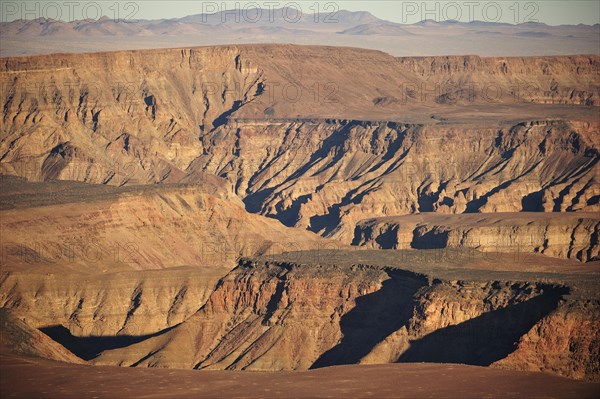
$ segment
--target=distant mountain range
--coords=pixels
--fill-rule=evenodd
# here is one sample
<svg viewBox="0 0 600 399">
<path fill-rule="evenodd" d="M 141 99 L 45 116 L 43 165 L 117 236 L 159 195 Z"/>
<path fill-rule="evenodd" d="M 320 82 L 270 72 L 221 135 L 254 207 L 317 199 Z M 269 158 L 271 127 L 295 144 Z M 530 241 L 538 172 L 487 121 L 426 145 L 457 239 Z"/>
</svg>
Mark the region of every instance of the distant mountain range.
<svg viewBox="0 0 600 399">
<path fill-rule="evenodd" d="M 541 37 L 551 35 L 558 35 L 562 32 L 577 30 L 584 34 L 598 32 L 598 25 L 577 25 L 549 26 L 545 24 L 529 22 L 515 25 L 481 21 L 463 22 L 451 20 L 443 21 L 426 20 L 413 24 L 403 24 L 382 20 L 367 12 L 354 12 L 342 10 L 334 14 L 305 14 L 299 15 L 295 9 L 283 8 L 274 10 L 260 9 L 251 9 L 243 12 L 225 11 L 219 13 L 190 15 L 182 18 L 151 20 L 117 20 L 104 16 L 97 20 L 87 19 L 68 22 L 44 18 L 29 20 L 18 20 L 0 23 L 0 33 L 4 36 L 141 36 L 164 35 L 186 35 L 233 32 L 268 34 L 287 34 L 295 32 L 305 34 L 320 32 L 333 32 L 346 35 L 370 35 L 399 36 L 420 34 L 423 28 L 438 29 L 458 28 L 467 32 L 472 29 L 489 28 L 502 28 L 507 31 L 499 33 Z"/>
<path fill-rule="evenodd" d="M 298 14 L 295 9 L 282 8 L 273 10 L 251 9 L 244 11 L 226 11 L 210 14 L 198 14 L 179 18 L 151 20 L 116 20 L 105 16 L 96 20 L 87 19 L 68 22 L 43 18 L 0 23 L 0 34 L 3 40 L 0 56 L 28 55 L 58 52 L 104 51 L 128 49 L 179 47 L 226 44 L 267 43 L 321 44 L 370 48 L 381 50 L 394 55 L 440 55 L 455 54 L 500 55 L 548 55 L 600 53 L 600 24 L 551 26 L 541 23 L 528 22 L 516 25 L 481 21 L 463 22 L 450 20 L 444 21 L 425 20 L 414 24 L 402 24 L 380 19 L 367 12 L 354 12 L 342 10 L 336 13 Z"/>
</svg>

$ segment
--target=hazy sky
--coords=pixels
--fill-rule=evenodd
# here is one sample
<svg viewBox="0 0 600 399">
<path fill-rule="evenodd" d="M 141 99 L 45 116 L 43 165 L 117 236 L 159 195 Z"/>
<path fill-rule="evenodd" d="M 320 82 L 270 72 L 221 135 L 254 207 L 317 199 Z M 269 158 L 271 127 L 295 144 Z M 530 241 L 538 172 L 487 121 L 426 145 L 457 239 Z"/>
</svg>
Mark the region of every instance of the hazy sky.
<svg viewBox="0 0 600 399">
<path fill-rule="evenodd" d="M 563 1 L 559 0 L 527 1 L 504 0 L 486 1 L 459 0 L 455 1 L 403 1 L 399 0 L 325 1 L 244 1 L 154 0 L 126 1 L 105 0 L 87 1 L 60 0 L 52 1 L 9 1 L 3 0 L 1 4 L 1 21 L 42 17 L 66 20 L 90 18 L 95 19 L 103 15 L 111 17 L 146 19 L 175 18 L 198 13 L 220 11 L 228 9 L 271 8 L 280 8 L 286 6 L 298 9 L 304 13 L 311 14 L 318 10 L 322 14 L 330 14 L 336 10 L 369 11 L 379 18 L 404 23 L 413 23 L 426 19 L 440 20 L 457 19 L 462 21 L 479 20 L 494 22 L 520 23 L 531 21 L 543 22 L 552 25 L 585 23 L 590 24 L 600 23 L 600 0 Z"/>
</svg>

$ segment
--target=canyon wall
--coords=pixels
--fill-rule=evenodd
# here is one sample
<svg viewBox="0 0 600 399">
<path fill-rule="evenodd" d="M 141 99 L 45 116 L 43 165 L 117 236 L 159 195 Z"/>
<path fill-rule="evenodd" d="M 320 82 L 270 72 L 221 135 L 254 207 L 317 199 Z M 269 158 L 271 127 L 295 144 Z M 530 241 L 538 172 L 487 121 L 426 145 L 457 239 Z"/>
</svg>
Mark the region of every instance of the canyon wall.
<svg viewBox="0 0 600 399">
<path fill-rule="evenodd" d="M 600 210 L 598 111 L 599 86 L 597 82 L 599 59 L 595 56 L 535 57 L 419 57 L 398 59 L 379 51 L 311 46 L 266 45 L 97 53 L 85 56 L 61 55 L 1 59 L 3 122 L 0 132 L 0 172 L 36 180 L 62 179 L 123 186 L 141 183 L 197 182 L 206 173 L 225 178 L 229 190 L 243 200 L 246 209 L 348 244 L 353 242 L 356 225 L 369 218 L 431 212 L 458 214 L 480 212 L 596 212 Z M 584 261 L 593 256 L 573 255 Z"/>
<path fill-rule="evenodd" d="M 55 178 L 114 184 L 160 182 L 181 178 L 182 172 L 203 149 L 198 137 L 202 128 L 210 129 L 214 120 L 240 102 L 250 100 L 256 91 L 260 75 L 256 68 L 240 60 L 238 51 L 234 48 L 207 48 L 199 50 L 173 50 L 155 51 L 151 57 L 142 52 L 120 52 L 81 56 L 52 55 L 40 58 L 4 59 L 2 76 L 4 86 L 2 92 L 3 115 L 2 146 L 3 170 L 39 179 Z M 9 166 L 15 163 L 24 170 L 14 172 Z"/>
<path fill-rule="evenodd" d="M 402 68 L 415 73 L 426 80 L 429 87 L 453 87 L 454 91 L 447 89 L 435 98 L 438 103 L 453 101 L 472 101 L 478 96 L 488 100 L 499 98 L 498 93 L 514 96 L 515 101 L 520 101 L 547 104 L 564 104 L 599 105 L 598 84 L 590 81 L 591 85 L 574 87 L 571 79 L 586 79 L 598 74 L 598 61 L 595 56 L 581 55 L 563 57 L 488 57 L 468 56 L 416 57 L 398 58 Z"/>
<path fill-rule="evenodd" d="M 357 224 L 352 244 L 369 248 L 392 249 L 421 248 L 475 248 L 481 251 L 490 252 L 539 253 L 553 257 L 575 259 L 585 262 L 599 260 L 599 250 L 598 233 L 600 229 L 600 220 L 597 213 L 576 212 L 568 213 L 522 212 L 518 213 L 491 213 L 458 215 L 438 214 L 420 214 L 396 217 L 387 217 L 363 220 Z"/>
<path fill-rule="evenodd" d="M 517 349 L 505 358 L 496 362 L 492 366 L 520 370 L 543 371 L 551 369 L 552 371 L 570 378 L 594 380 L 599 381 L 600 366 L 596 360 L 600 355 L 600 338 L 597 333 L 590 334 L 591 329 L 597 329 L 600 318 L 600 308 L 597 301 L 583 301 L 562 306 L 539 322 L 528 332 L 520 338 Z"/>
<path fill-rule="evenodd" d="M 0 347 L 3 351 L 7 349 L 20 354 L 25 355 L 45 358 L 63 362 L 79 364 L 85 363 L 83 361 L 61 345 L 24 321 L 22 316 L 13 310 L 2 308 L 0 310 L 0 327 L 2 331 L 0 338 Z"/>
<path fill-rule="evenodd" d="M 566 286 L 538 283 L 498 281 L 448 281 L 397 269 L 355 265 L 348 267 L 242 260 L 240 266 L 221 280 L 203 307 L 194 315 L 173 329 L 123 349 L 108 350 L 92 361 L 96 364 L 115 364 L 123 366 L 242 370 L 298 370 L 342 364 L 404 362 L 422 361 L 470 364 L 545 371 L 580 379 L 598 380 L 600 370 L 594 346 L 598 339 L 598 300 L 584 301 L 567 295 L 570 290 Z M 557 344 L 555 329 L 566 324 L 571 327 L 560 332 Z M 544 351 L 551 347 L 552 355 L 547 357 Z M 190 342 L 196 343 L 191 351 Z"/>
<path fill-rule="evenodd" d="M 207 268 L 182 268 L 168 271 L 126 272 L 101 274 L 79 273 L 6 273 L 2 275 L 0 302 L 0 307 L 14 310 L 23 316 L 29 325 L 36 328 L 64 327 L 75 337 L 143 336 L 155 333 L 178 324 L 196 312 L 205 302 L 223 273 L 222 270 Z"/>
<path fill-rule="evenodd" d="M 254 371 L 303 370 L 343 364 L 409 362 L 457 363 L 548 372 L 571 378 L 600 381 L 600 302 L 595 261 L 599 260 L 600 163 L 598 56 L 531 58 L 432 57 L 398 59 L 377 51 L 309 46 L 231 46 L 1 59 L 3 121 L 0 130 L 0 213 L 1 243 L 0 306 L 11 311 L 0 315 L 14 325 L 12 345 L 34 341 L 35 355 L 61 360 L 106 365 Z M 514 249 L 528 253 L 527 260 L 419 258 L 428 249 L 453 248 L 514 253 Z M 324 249 L 346 249 L 350 246 L 401 251 L 347 251 L 350 263 L 339 262 Z M 312 252 L 317 259 L 277 260 L 275 254 L 288 251 Z"/>
<path fill-rule="evenodd" d="M 560 284 L 560 275 L 535 273 L 530 282 L 502 280 L 486 269 L 483 275 L 466 270 L 454 274 L 461 279 L 434 278 L 439 265 L 424 274 L 395 267 L 370 266 L 360 263 L 345 264 L 327 255 L 325 261 L 315 262 L 305 258 L 300 262 L 243 258 L 236 268 L 223 277 L 216 271 L 189 268 L 121 273 L 52 275 L 47 273 L 9 273 L 2 276 L 0 305 L 18 315 L 25 331 L 40 329 L 70 351 L 58 349 L 45 337 L 36 340 L 40 356 L 80 362 L 73 354 L 97 364 L 124 366 L 268 371 L 299 370 L 346 364 L 376 364 L 398 362 L 456 363 L 553 373 L 571 378 L 598 381 L 600 377 L 598 350 L 600 305 L 595 289 L 597 277 L 584 275 Z"/>
<path fill-rule="evenodd" d="M 591 123 L 579 124 L 556 121 L 540 121 L 503 128 L 418 126 L 384 122 L 332 121 L 325 124 L 314 122 L 298 122 L 272 125 L 239 123 L 215 132 L 209 152 L 195 160 L 204 171 L 225 177 L 234 183 L 237 191 L 250 211 L 277 218 L 289 226 L 303 227 L 327 237 L 333 237 L 347 243 L 352 241 L 356 223 L 367 218 L 423 212 L 453 213 L 542 211 L 554 212 L 599 210 L 600 187 L 598 183 L 598 124 Z M 239 148 L 233 156 L 227 148 Z"/>
</svg>

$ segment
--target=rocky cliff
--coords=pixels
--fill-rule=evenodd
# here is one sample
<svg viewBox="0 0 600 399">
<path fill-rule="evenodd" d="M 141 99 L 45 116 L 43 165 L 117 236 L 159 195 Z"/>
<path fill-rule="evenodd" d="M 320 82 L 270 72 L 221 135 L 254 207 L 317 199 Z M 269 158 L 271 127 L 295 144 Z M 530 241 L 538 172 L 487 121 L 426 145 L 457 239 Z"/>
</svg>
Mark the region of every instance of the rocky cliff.
<svg viewBox="0 0 600 399">
<path fill-rule="evenodd" d="M 548 370 L 572 378 L 593 380 L 598 381 L 599 365 L 596 360 L 600 355 L 599 337 L 597 333 L 590 334 L 592 329 L 599 329 L 600 309 L 597 302 L 591 301 L 584 301 L 580 303 L 572 303 L 560 307 L 555 311 L 538 322 L 533 328 L 520 338 L 517 349 L 505 358 L 496 362 L 493 366 L 521 370 L 544 371 Z"/>
<path fill-rule="evenodd" d="M 512 96 L 515 101 L 549 104 L 566 104 L 599 105 L 598 83 L 592 83 L 587 87 L 583 85 L 576 88 L 570 83 L 572 78 L 579 79 L 586 79 L 598 74 L 598 59 L 594 56 L 577 55 L 565 57 L 491 57 L 463 56 L 398 58 L 403 68 L 412 72 L 425 79 L 430 87 L 447 88 L 435 98 L 438 103 L 474 101 L 478 96 L 491 102 L 503 97 L 507 99 Z"/>
<path fill-rule="evenodd" d="M 365 220 L 357 224 L 352 245 L 386 249 L 419 248 L 449 248 L 469 247 L 488 252 L 539 253 L 559 258 L 570 258 L 585 261 L 599 260 L 599 249 L 598 232 L 600 228 L 600 219 L 597 213 L 574 212 L 568 213 L 522 212 L 518 213 L 495 213 L 450 215 L 446 214 L 426 213 L 397 217 L 387 217 Z"/>
<path fill-rule="evenodd" d="M 352 241 L 355 223 L 366 218 L 422 212 L 449 213 L 543 211 L 598 211 L 599 204 L 597 124 L 572 124 L 563 122 L 541 121 L 502 128 L 420 126 L 381 122 L 334 121 L 324 124 L 307 122 L 273 125 L 238 124 L 215 133 L 209 153 L 196 159 L 204 170 L 234 180 L 239 195 L 243 196 L 248 210 L 277 218 L 289 226 L 304 227 L 328 237 L 333 237 L 348 243 Z M 238 148 L 234 157 L 228 153 L 227 148 Z"/>
<path fill-rule="evenodd" d="M 126 366 L 241 370 L 302 370 L 340 364 L 377 364 L 395 362 L 432 362 L 457 363 L 549 372 L 577 379 L 598 380 L 600 367 L 597 354 L 600 304 L 597 297 L 597 266 L 579 266 L 565 259 L 559 266 L 541 256 L 521 259 L 497 256 L 490 262 L 467 253 L 445 254 L 425 250 L 427 257 L 405 251 L 333 251 L 296 252 L 241 260 L 238 266 L 222 278 L 223 270 L 204 267 L 122 272 L 68 272 L 56 266 L 4 273 L 0 285 L 0 306 L 20 313 L 27 324 L 40 329 L 80 358 L 99 364 Z"/>
<path fill-rule="evenodd" d="M 207 268 L 200 269 L 182 268 L 177 270 L 144 272 L 96 273 L 3 273 L 1 284 L 0 307 L 13 309 L 20 313 L 32 327 L 46 329 L 51 336 L 55 333 L 67 333 L 75 337 L 114 337 L 117 342 L 120 336 L 146 336 L 179 324 L 197 311 L 205 302 L 223 273 L 222 270 Z M 95 349 L 101 351 L 102 345 Z"/>
<path fill-rule="evenodd" d="M 0 172 L 37 180 L 60 179 L 119 185 L 197 181 L 203 172 L 223 177 L 248 210 L 351 244 L 357 223 L 369 218 L 427 212 L 450 213 L 544 211 L 600 211 L 598 175 L 598 56 L 507 58 L 451 57 L 395 58 L 377 51 L 347 48 L 265 45 L 100 53 L 85 56 L 61 55 L 2 59 L 3 124 L 0 133 Z"/>
<path fill-rule="evenodd" d="M 410 362 L 420 361 L 488 365 L 510 368 L 547 371 L 574 378 L 598 380 L 600 369 L 594 347 L 598 339 L 598 301 L 581 302 L 578 298 L 566 297 L 570 289 L 560 285 L 520 282 L 433 279 L 421 274 L 390 268 L 380 268 L 362 265 L 342 266 L 326 266 L 254 261 L 248 260 L 221 280 L 203 307 L 194 315 L 172 330 L 123 349 L 106 351 L 93 361 L 97 364 L 114 364 L 129 366 L 243 370 L 298 370 L 341 364 L 365 363 Z M 553 329 L 567 324 L 571 327 L 559 333 L 558 344 Z M 191 351 L 190 342 L 196 343 Z"/>
</svg>

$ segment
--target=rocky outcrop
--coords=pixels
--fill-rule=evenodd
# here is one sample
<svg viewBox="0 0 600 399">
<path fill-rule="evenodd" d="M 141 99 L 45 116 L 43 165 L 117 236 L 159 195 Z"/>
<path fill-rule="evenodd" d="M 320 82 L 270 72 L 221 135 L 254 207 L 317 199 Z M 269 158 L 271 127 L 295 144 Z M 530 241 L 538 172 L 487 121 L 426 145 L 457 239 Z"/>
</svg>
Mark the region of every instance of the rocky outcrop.
<svg viewBox="0 0 600 399">
<path fill-rule="evenodd" d="M 600 219 L 596 213 L 575 212 L 567 213 L 520 212 L 516 213 L 470 214 L 453 215 L 426 213 L 397 217 L 388 217 L 366 220 L 357 224 L 353 241 L 353 245 L 384 249 L 429 248 L 475 248 L 483 252 L 539 253 L 553 257 L 576 259 L 583 262 L 599 260 L 599 249 L 598 232 L 600 228 Z"/>
<path fill-rule="evenodd" d="M 600 365 L 597 359 L 600 357 L 600 338 L 597 332 L 600 328 L 600 304 L 596 301 L 582 301 L 584 302 L 566 304 L 541 320 L 519 340 L 517 349 L 505 358 L 494 363 L 494 367 L 508 368 L 517 370 L 550 371 L 571 378 L 599 381 Z"/>
<path fill-rule="evenodd" d="M 334 273 L 316 268 L 301 272 L 308 278 L 299 278 L 298 273 L 278 265 L 267 265 L 254 269 L 250 263 L 248 268 L 237 269 L 221 280 L 207 303 L 199 312 L 177 328 L 163 335 L 130 347 L 127 351 L 109 351 L 93 361 L 98 364 L 113 364 L 160 367 L 263 370 L 308 369 L 321 353 L 333 346 L 341 337 L 339 325 L 341 315 L 352 308 L 355 297 L 376 291 L 386 273 L 366 269 L 354 275 Z M 199 342 L 194 351 L 189 351 L 189 342 Z"/>
<path fill-rule="evenodd" d="M 530 336 L 550 323 L 556 326 L 569 321 L 562 316 L 579 301 L 574 299 L 566 302 L 561 298 L 570 291 L 564 286 L 538 283 L 451 281 L 432 278 L 412 272 L 361 265 L 343 266 L 325 266 L 243 260 L 238 268 L 222 279 L 204 306 L 194 315 L 172 330 L 122 349 L 106 351 L 93 361 L 97 364 L 115 364 L 126 366 L 245 370 L 299 370 L 340 364 L 402 362 L 418 361 L 491 365 L 521 369 L 524 364 L 518 353 L 539 350 L 536 369 L 576 378 L 598 380 L 598 363 L 592 353 L 587 353 L 584 346 L 553 345 L 551 357 L 543 353 L 544 343 L 532 347 Z M 576 314 L 582 328 L 572 341 L 587 344 L 598 341 L 595 317 L 583 311 Z M 586 304 L 597 311 L 599 303 Z M 552 339 L 545 330 L 543 339 Z M 190 342 L 197 343 L 190 352 Z"/>
</svg>

